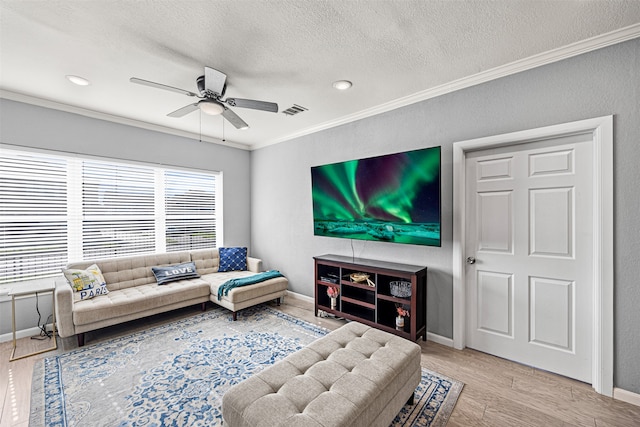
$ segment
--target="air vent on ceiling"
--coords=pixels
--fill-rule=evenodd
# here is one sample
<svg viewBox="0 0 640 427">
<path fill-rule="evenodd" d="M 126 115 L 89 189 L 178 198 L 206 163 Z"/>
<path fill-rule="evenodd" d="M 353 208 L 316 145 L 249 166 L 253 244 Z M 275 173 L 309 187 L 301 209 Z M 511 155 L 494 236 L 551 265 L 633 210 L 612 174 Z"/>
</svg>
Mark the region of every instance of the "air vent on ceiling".
<svg viewBox="0 0 640 427">
<path fill-rule="evenodd" d="M 308 110 L 307 108 L 294 104 L 294 105 L 281 112 L 285 114 L 291 116 L 292 116 Z"/>
</svg>

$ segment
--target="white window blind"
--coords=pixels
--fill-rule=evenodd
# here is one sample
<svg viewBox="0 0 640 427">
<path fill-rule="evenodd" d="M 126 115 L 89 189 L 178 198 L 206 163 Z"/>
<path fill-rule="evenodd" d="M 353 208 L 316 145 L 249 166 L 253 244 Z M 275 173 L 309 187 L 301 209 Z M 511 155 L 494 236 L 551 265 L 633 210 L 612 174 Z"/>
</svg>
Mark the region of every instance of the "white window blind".
<svg viewBox="0 0 640 427">
<path fill-rule="evenodd" d="M 154 205 L 155 183 L 154 169 L 110 162 L 84 161 L 82 169 L 82 209 L 83 213 L 82 228 L 82 259 L 97 259 L 124 256 L 142 253 L 153 253 L 155 249 L 155 212 Z"/>
<path fill-rule="evenodd" d="M 167 251 L 176 251 L 215 247 L 216 237 L 216 212 L 215 205 L 216 181 L 214 176 L 182 171 L 164 171 L 164 189 L 166 220 L 166 243 Z"/>
<path fill-rule="evenodd" d="M 68 262 L 201 248 L 215 248 L 217 244 L 216 198 L 219 191 L 219 174 L 75 157 L 36 152 L 23 152 L 0 148 L 0 284 L 56 275 Z"/>
<path fill-rule="evenodd" d="M 67 163 L 66 159 L 55 156 L 38 155 L 0 150 L 0 283 L 24 280 L 56 274 L 67 259 L 67 177 L 66 173 Z"/>
</svg>

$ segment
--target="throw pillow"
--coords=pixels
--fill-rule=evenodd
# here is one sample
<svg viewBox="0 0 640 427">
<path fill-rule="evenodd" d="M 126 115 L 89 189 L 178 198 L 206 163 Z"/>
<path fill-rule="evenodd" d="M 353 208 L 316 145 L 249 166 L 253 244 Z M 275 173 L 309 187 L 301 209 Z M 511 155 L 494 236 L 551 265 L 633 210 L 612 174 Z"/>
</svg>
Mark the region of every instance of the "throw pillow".
<svg viewBox="0 0 640 427">
<path fill-rule="evenodd" d="M 75 301 L 90 299 L 96 296 L 109 294 L 106 286 L 106 282 L 99 268 L 95 263 L 84 270 L 80 269 L 63 269 L 63 274 L 74 291 L 74 299 Z"/>
<path fill-rule="evenodd" d="M 192 278 L 199 278 L 200 276 L 197 272 L 196 267 L 194 262 L 189 262 L 171 266 L 161 267 L 152 267 L 152 270 L 159 286 L 173 281 L 174 281 Z"/>
<path fill-rule="evenodd" d="M 219 248 L 220 263 L 218 272 L 237 271 L 243 271 L 247 270 L 247 247 L 233 247 L 225 248 Z"/>
</svg>

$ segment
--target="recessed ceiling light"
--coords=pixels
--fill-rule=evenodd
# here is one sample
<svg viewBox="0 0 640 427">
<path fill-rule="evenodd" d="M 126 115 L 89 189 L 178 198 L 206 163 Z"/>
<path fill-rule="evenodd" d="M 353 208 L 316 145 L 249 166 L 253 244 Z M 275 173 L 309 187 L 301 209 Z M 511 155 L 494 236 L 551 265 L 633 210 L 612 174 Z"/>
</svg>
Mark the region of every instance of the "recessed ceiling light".
<svg viewBox="0 0 640 427">
<path fill-rule="evenodd" d="M 333 83 L 333 87 L 336 89 L 341 90 L 346 90 L 352 87 L 352 82 L 351 82 L 347 80 L 338 80 Z"/>
<path fill-rule="evenodd" d="M 78 76 L 72 75 L 66 75 L 66 78 L 71 82 L 77 85 L 83 86 L 87 86 L 91 83 L 86 79 Z"/>
</svg>

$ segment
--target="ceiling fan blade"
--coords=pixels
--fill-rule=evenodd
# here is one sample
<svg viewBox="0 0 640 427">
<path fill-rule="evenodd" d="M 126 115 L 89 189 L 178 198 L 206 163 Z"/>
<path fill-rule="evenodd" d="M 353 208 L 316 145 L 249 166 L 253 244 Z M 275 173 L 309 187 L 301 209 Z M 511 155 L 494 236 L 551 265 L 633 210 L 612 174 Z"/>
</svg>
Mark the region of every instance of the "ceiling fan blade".
<svg viewBox="0 0 640 427">
<path fill-rule="evenodd" d="M 162 84 L 141 79 L 134 77 L 130 78 L 130 82 L 143 85 L 152 87 L 166 90 L 194 97 L 197 96 L 195 93 L 189 91 L 174 87 Z"/>
<path fill-rule="evenodd" d="M 227 75 L 215 69 L 209 67 L 205 67 L 205 91 L 222 96 L 223 94 Z"/>
<path fill-rule="evenodd" d="M 228 105 L 243 108 L 247 108 L 265 111 L 273 112 L 278 113 L 278 104 L 276 103 L 247 99 L 233 98 L 227 98 L 225 101 Z"/>
<path fill-rule="evenodd" d="M 226 107 L 225 106 L 224 112 L 223 110 L 222 116 L 238 129 L 246 129 L 250 126 L 245 122 L 234 112 L 230 109 Z"/>
<path fill-rule="evenodd" d="M 182 117 L 198 109 L 198 103 L 193 103 L 195 104 L 190 104 L 166 115 L 170 117 L 175 117 L 177 118 Z"/>
</svg>

